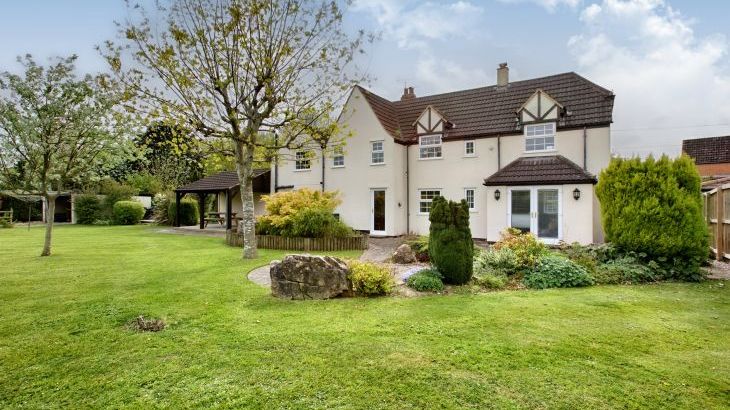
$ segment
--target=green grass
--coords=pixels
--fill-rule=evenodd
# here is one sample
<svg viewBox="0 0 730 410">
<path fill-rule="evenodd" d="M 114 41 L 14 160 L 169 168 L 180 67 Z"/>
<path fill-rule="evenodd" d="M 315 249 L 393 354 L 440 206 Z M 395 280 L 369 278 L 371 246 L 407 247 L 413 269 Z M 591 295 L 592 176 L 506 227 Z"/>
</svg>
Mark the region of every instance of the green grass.
<svg viewBox="0 0 730 410">
<path fill-rule="evenodd" d="M 668 284 L 403 298 L 361 298 L 303 302 L 279 301 L 245 278 L 246 271 L 282 256 L 282 252 L 262 251 L 259 260 L 242 262 L 238 250 L 224 246 L 221 239 L 160 234 L 143 227 L 63 227 L 55 231 L 54 257 L 39 258 L 43 232 L 41 228 L 0 230 L 0 407 L 130 407 L 341 408 L 637 408 L 717 408 L 730 407 L 730 283 Z M 165 318 L 171 325 L 161 333 L 133 333 L 124 324 L 139 314 Z"/>
</svg>

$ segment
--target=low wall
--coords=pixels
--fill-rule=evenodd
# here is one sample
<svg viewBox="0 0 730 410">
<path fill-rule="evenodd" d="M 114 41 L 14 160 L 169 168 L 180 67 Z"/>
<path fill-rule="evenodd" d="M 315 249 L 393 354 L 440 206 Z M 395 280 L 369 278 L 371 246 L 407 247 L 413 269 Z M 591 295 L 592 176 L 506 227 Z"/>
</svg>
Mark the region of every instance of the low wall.
<svg viewBox="0 0 730 410">
<path fill-rule="evenodd" d="M 364 235 L 342 238 L 292 238 L 279 236 L 265 235 L 257 235 L 257 247 L 264 249 L 291 250 L 300 251 L 330 251 L 353 250 L 363 250 L 368 248 L 368 236 Z M 228 245 L 238 247 L 243 247 L 243 235 L 231 230 L 227 230 L 226 235 L 226 241 Z"/>
</svg>

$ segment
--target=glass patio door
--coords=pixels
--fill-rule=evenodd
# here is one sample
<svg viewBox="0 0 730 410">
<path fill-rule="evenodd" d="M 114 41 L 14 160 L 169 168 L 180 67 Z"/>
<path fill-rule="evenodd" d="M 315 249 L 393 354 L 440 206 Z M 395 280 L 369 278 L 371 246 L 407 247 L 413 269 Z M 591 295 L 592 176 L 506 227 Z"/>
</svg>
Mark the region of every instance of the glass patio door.
<svg viewBox="0 0 730 410">
<path fill-rule="evenodd" d="M 561 217 L 562 208 L 560 191 L 558 187 L 523 187 L 510 189 L 509 208 L 509 223 L 511 227 L 516 228 L 523 232 L 530 232 L 544 242 L 554 244 L 562 240 Z"/>
</svg>

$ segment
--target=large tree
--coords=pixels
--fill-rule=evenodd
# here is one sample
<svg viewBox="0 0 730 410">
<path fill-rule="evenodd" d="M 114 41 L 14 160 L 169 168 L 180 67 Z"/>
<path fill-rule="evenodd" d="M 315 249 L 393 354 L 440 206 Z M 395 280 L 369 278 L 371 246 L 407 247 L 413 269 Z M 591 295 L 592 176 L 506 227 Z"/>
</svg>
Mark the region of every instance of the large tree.
<svg viewBox="0 0 730 410">
<path fill-rule="evenodd" d="M 50 255 L 56 199 L 61 192 L 78 185 L 97 175 L 121 157 L 120 153 L 124 152 L 125 139 L 118 139 L 114 108 L 120 96 L 113 92 L 109 80 L 104 77 L 87 75 L 79 79 L 75 72 L 75 56 L 60 58 L 54 63 L 46 67 L 37 64 L 31 56 L 17 59 L 24 69 L 21 75 L 8 72 L 0 73 L 0 176 L 3 186 L 17 191 L 38 192 L 46 200 L 46 232 L 42 256 Z"/>
<path fill-rule="evenodd" d="M 241 229 L 244 238 L 243 257 L 257 257 L 252 182 L 257 147 L 273 151 L 283 148 L 295 148 L 304 142 L 302 137 L 309 122 L 321 115 L 329 115 L 353 84 L 363 80 L 354 66 L 354 59 L 367 37 L 363 31 L 349 35 L 343 28 L 343 14 L 337 2 L 309 0 L 171 0 L 158 5 L 152 13 L 136 5 L 130 8 L 131 19 L 120 25 L 121 43 L 107 42 L 102 51 L 120 80 L 138 97 L 135 109 L 150 118 L 167 118 L 186 124 L 204 139 L 225 139 L 231 143 L 240 182 L 243 207 Z M 278 139 L 261 138 L 286 128 Z M 165 21 L 156 21 L 155 16 L 165 16 Z"/>
</svg>

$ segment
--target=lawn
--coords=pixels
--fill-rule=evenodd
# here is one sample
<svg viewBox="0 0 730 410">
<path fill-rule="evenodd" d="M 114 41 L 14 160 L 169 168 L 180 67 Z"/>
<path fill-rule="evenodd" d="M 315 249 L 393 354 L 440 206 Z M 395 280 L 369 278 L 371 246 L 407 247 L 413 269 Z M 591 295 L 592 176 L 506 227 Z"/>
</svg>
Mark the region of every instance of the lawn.
<svg viewBox="0 0 730 410">
<path fill-rule="evenodd" d="M 244 273 L 284 253 L 264 250 L 258 260 L 241 262 L 238 249 L 226 247 L 220 239 L 155 233 L 155 228 L 62 226 L 55 231 L 54 257 L 40 259 L 42 228 L 0 230 L 0 407 L 147 407 L 348 408 L 637 408 L 720 408 L 730 406 L 730 283 L 666 284 L 639 286 L 613 286 L 563 290 L 506 292 L 412 298 L 363 298 L 299 302 L 275 300 L 268 291 L 246 280 Z M 161 333 L 134 333 L 124 325 L 139 314 L 165 318 L 171 325 Z"/>
</svg>

